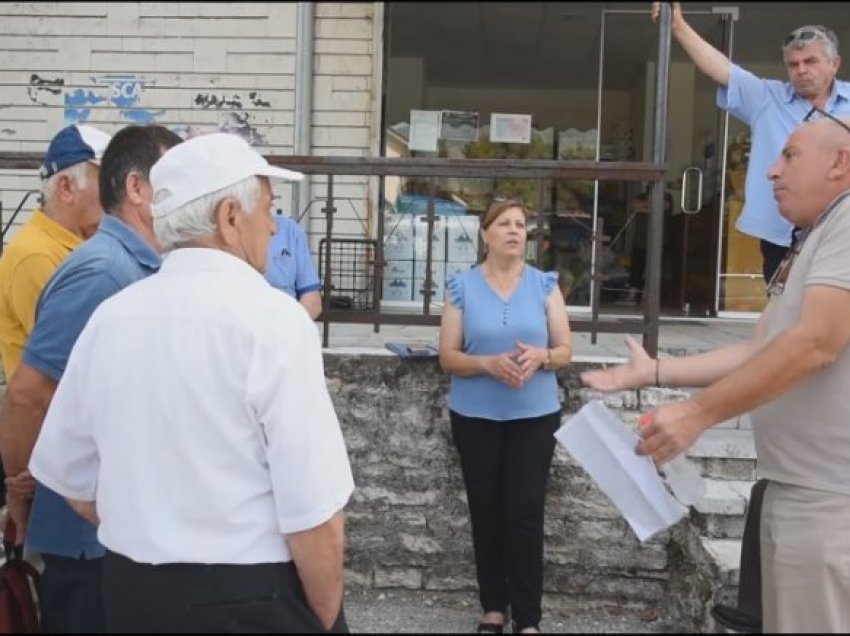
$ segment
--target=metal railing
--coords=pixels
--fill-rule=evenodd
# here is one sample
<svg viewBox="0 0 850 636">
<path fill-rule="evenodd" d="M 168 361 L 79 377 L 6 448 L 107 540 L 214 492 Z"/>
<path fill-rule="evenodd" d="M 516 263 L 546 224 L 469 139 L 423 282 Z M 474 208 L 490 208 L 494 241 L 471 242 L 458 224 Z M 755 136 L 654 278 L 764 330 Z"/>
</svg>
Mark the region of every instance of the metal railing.
<svg viewBox="0 0 850 636">
<path fill-rule="evenodd" d="M 324 250 L 320 267 L 323 278 L 323 310 L 319 319 L 323 324 L 323 343 L 328 346 L 330 323 L 372 323 L 377 333 L 382 324 L 437 325 L 441 317 L 432 311 L 432 299 L 434 292 L 432 243 L 436 212 L 436 182 L 440 177 L 537 180 L 537 228 L 551 227 L 554 211 L 545 211 L 546 185 L 557 181 L 593 179 L 628 182 L 656 182 L 666 173 L 666 166 L 651 163 L 536 160 L 375 158 L 267 155 L 267 159 L 271 164 L 327 178 L 324 205 L 321 211 L 325 219 L 324 239 L 329 246 L 336 238 L 334 222 L 338 200 L 335 194 L 335 178 L 341 176 L 392 177 L 420 177 L 427 181 L 427 241 L 422 313 L 381 311 L 381 293 L 385 264 L 383 246 L 386 206 L 378 204 L 376 235 L 374 245 L 376 253 L 371 261 L 373 301 L 370 308 L 339 308 L 332 303 L 334 272 L 330 249 Z M 598 258 L 591 259 L 592 292 L 589 317 L 570 317 L 571 328 L 576 331 L 590 332 L 594 342 L 598 333 L 640 333 L 646 337 L 657 332 L 658 322 L 645 311 L 650 303 L 644 303 L 644 318 L 600 317 L 600 295 L 602 280 L 599 256 L 607 237 L 594 230 L 591 237 Z M 33 153 L 1 153 L 0 168 L 37 169 L 42 157 Z M 536 236 L 538 263 L 543 251 L 543 231 L 537 231 Z M 658 274 L 650 269 L 647 273 L 648 281 Z M 16 217 L 28 196 L 29 192 L 15 212 Z M 321 185 L 313 180 L 313 190 Z"/>
<path fill-rule="evenodd" d="M 323 312 L 319 319 L 324 323 L 323 340 L 327 347 L 330 324 L 334 322 L 372 323 L 377 333 L 381 324 L 439 325 L 440 315 L 432 313 L 432 298 L 434 286 L 432 245 L 434 225 L 436 221 L 436 180 L 440 177 L 537 180 L 537 228 L 551 227 L 552 211 L 545 211 L 545 194 L 547 182 L 596 179 L 601 181 L 660 182 L 666 171 L 666 166 L 641 162 L 598 162 L 584 161 L 412 158 L 306 157 L 270 155 L 266 159 L 272 164 L 313 175 L 324 175 L 327 179 L 325 204 L 321 211 L 325 218 L 325 239 L 329 244 L 334 238 L 334 216 L 337 212 L 333 178 L 340 176 L 411 177 L 425 178 L 427 185 L 427 240 L 424 286 L 421 315 L 404 312 L 380 311 L 380 297 L 385 263 L 383 245 L 386 206 L 377 204 L 376 253 L 372 263 L 374 301 L 372 310 L 337 309 L 331 305 L 333 272 L 328 249 L 324 255 L 326 260 L 321 266 L 323 277 Z M 645 310 L 652 303 L 644 303 L 644 319 L 611 317 L 603 319 L 600 315 L 600 294 L 602 280 L 599 257 L 591 260 L 592 293 L 589 318 L 571 317 L 571 329 L 590 333 L 595 344 L 597 333 L 641 333 L 650 348 L 653 333 L 657 338 L 658 319 Z M 595 230 L 591 236 L 598 255 L 607 237 Z M 538 259 L 542 253 L 543 231 L 537 231 L 536 236 Z M 659 273 L 648 270 L 647 280 Z"/>
</svg>

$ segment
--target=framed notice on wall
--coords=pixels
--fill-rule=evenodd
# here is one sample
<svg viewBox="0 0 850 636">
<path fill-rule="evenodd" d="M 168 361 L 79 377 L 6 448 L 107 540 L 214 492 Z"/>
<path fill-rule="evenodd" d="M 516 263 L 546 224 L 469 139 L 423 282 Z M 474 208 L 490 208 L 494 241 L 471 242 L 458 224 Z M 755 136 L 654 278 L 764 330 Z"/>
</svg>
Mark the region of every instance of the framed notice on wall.
<svg viewBox="0 0 850 636">
<path fill-rule="evenodd" d="M 531 140 L 531 124 L 532 116 L 529 114 L 516 114 L 492 113 L 490 124 L 490 141 L 502 143 L 521 143 L 528 144 Z"/>
<path fill-rule="evenodd" d="M 410 151 L 419 151 L 436 152 L 438 137 L 440 132 L 441 118 L 441 111 L 410 110 L 410 117 L 409 139 L 408 146 Z"/>
<path fill-rule="evenodd" d="M 445 140 L 462 141 L 477 141 L 478 122 L 479 114 L 474 112 L 443 110 L 441 120 L 441 138 Z"/>
</svg>

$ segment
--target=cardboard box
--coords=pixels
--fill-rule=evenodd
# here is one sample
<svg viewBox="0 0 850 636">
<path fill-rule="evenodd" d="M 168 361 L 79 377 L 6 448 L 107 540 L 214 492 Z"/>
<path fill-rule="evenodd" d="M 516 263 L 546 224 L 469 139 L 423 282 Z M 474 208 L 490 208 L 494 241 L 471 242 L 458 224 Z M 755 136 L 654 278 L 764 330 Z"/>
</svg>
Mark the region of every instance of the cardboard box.
<svg viewBox="0 0 850 636">
<path fill-rule="evenodd" d="M 414 261 L 410 260 L 387 260 L 386 263 L 383 274 L 383 278 L 388 280 L 393 278 L 410 279 L 414 278 Z"/>
<path fill-rule="evenodd" d="M 396 277 L 394 278 L 385 278 L 383 282 L 383 300 L 404 301 L 409 301 L 413 300 L 412 278 L 405 278 Z"/>
<path fill-rule="evenodd" d="M 413 258 L 417 261 L 425 261 L 427 257 L 428 242 L 427 235 L 427 216 L 423 215 L 416 215 L 414 225 L 414 253 Z M 437 262 L 446 260 L 446 217 L 435 217 L 434 221 L 432 239 L 432 261 Z"/>
<path fill-rule="evenodd" d="M 413 260 L 414 254 L 414 219 L 412 215 L 391 214 L 386 216 L 384 228 L 384 259 L 389 260 Z"/>
<path fill-rule="evenodd" d="M 464 273 L 473 268 L 476 264 L 475 262 L 463 261 L 447 261 L 445 269 L 446 277 Z"/>
<path fill-rule="evenodd" d="M 442 262 L 432 261 L 432 266 L 431 271 L 432 279 L 442 285 L 444 283 L 446 275 L 446 263 Z M 415 261 L 413 269 L 413 278 L 424 280 L 426 276 L 425 271 L 426 262 L 424 260 L 420 261 Z"/>
<path fill-rule="evenodd" d="M 432 291 L 433 293 L 430 298 L 432 303 L 440 303 L 444 302 L 445 292 L 445 288 L 444 281 L 432 280 Z M 413 284 L 414 300 L 420 303 L 423 301 L 424 295 L 424 289 L 425 279 L 414 279 Z"/>
<path fill-rule="evenodd" d="M 477 215 L 467 215 L 463 216 L 446 217 L 447 240 L 447 261 L 466 261 L 473 262 L 477 261 L 480 235 L 480 221 Z"/>
</svg>

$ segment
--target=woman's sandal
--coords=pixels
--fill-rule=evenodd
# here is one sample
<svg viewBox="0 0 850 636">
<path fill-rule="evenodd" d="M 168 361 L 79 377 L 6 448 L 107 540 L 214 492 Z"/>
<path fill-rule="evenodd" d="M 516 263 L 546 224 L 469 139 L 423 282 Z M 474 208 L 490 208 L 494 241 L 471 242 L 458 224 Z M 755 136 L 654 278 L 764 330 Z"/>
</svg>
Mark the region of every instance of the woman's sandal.
<svg viewBox="0 0 850 636">
<path fill-rule="evenodd" d="M 476 633 L 481 634 L 503 634 L 504 624 L 496 623 L 484 622 L 480 622 L 477 627 Z"/>
</svg>

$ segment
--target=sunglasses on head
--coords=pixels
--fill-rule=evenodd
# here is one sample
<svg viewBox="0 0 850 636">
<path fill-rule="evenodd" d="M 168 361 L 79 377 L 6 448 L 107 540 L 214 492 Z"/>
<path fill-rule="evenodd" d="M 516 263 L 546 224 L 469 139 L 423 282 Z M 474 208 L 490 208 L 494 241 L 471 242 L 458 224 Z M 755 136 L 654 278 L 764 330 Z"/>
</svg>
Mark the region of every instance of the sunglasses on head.
<svg viewBox="0 0 850 636">
<path fill-rule="evenodd" d="M 842 121 L 824 110 L 816 106 L 813 106 L 804 118 L 803 122 L 811 121 L 815 121 L 820 118 L 827 118 L 839 125 L 850 134 L 850 127 Z"/>
<path fill-rule="evenodd" d="M 782 46 L 786 46 L 793 42 L 807 42 L 819 38 L 829 40 L 827 34 L 817 29 L 809 28 L 805 28 L 800 30 L 796 30 L 790 33 L 785 39 Z"/>
</svg>

